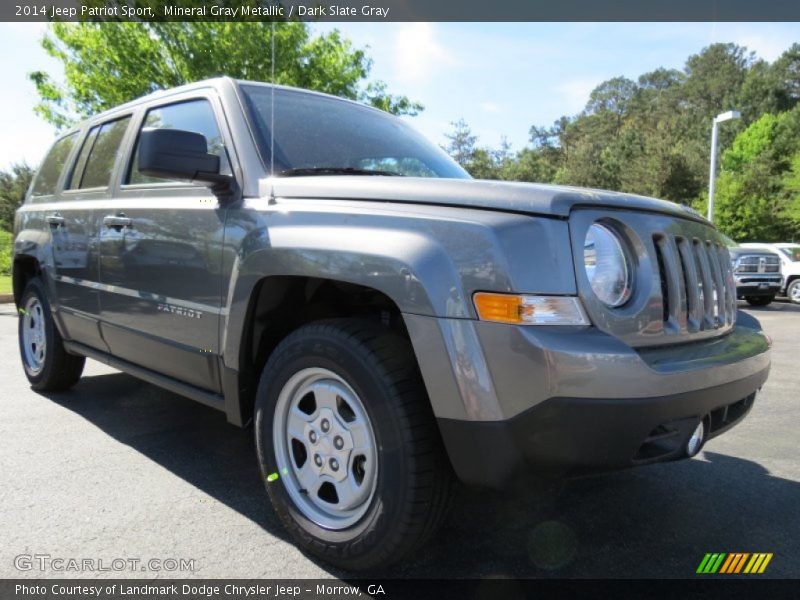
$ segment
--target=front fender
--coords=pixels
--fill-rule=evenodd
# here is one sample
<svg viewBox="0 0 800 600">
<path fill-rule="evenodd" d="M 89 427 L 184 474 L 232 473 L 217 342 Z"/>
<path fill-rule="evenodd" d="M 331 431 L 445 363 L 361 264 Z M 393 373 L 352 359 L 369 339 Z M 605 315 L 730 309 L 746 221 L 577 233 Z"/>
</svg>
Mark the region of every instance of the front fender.
<svg viewBox="0 0 800 600">
<path fill-rule="evenodd" d="M 403 313 L 459 319 L 476 319 L 470 296 L 477 290 L 562 294 L 574 293 L 575 286 L 566 222 L 483 210 L 364 203 L 293 200 L 267 205 L 265 201 L 252 200 L 230 210 L 227 222 L 223 268 L 231 273 L 227 293 L 227 321 L 222 332 L 225 366 L 236 369 L 250 301 L 254 290 L 262 279 L 273 276 L 301 276 L 340 281 L 375 289 L 389 297 Z"/>
</svg>

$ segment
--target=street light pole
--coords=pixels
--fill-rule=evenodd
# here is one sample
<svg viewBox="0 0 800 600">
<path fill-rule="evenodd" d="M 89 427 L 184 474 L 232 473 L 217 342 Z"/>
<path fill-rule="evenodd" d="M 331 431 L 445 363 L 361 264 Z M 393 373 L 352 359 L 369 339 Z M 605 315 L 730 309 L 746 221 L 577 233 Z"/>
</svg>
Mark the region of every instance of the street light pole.
<svg viewBox="0 0 800 600">
<path fill-rule="evenodd" d="M 708 220 L 713 222 L 715 187 L 716 165 L 718 134 L 718 124 L 725 121 L 733 119 L 738 119 L 742 116 L 739 111 L 728 111 L 718 115 L 713 119 L 712 130 L 710 167 L 709 188 L 709 195 L 707 215 Z"/>
</svg>

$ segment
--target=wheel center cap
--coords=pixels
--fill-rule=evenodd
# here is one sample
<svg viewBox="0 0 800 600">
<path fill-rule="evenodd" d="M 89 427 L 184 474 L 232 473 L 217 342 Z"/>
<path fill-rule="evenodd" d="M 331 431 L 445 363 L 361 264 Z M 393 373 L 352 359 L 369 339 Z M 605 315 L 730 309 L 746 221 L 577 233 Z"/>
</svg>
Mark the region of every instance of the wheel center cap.
<svg viewBox="0 0 800 600">
<path fill-rule="evenodd" d="M 318 476 L 326 475 L 338 482 L 343 481 L 348 477 L 348 467 L 353 444 L 352 434 L 341 423 L 333 411 L 327 408 L 322 408 L 315 420 L 310 423 L 310 430 L 316 433 L 316 442 L 311 443 L 312 454 L 311 459 L 311 467 Z"/>
<path fill-rule="evenodd" d="M 333 447 L 329 440 L 327 435 L 319 440 L 318 444 L 320 452 L 324 455 L 330 455 Z"/>
</svg>

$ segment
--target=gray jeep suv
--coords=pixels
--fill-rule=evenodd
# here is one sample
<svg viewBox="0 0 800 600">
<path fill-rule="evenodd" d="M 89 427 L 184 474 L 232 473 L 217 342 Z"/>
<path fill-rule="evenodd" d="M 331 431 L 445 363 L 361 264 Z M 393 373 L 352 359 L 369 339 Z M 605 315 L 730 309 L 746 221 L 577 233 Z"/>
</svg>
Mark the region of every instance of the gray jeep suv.
<svg viewBox="0 0 800 600">
<path fill-rule="evenodd" d="M 96 116 L 61 135 L 47 155 L 17 216 L 13 277 L 23 369 L 35 390 L 63 390 L 78 382 L 87 356 L 219 410 L 236 426 L 253 423 L 262 476 L 277 514 L 302 548 L 345 569 L 370 569 L 396 561 L 419 547 L 443 519 L 455 478 L 471 484 L 501 486 L 522 470 L 558 478 L 688 457 L 745 417 L 769 371 L 769 342 L 755 321 L 737 313 L 730 257 L 718 232 L 698 214 L 674 203 L 625 194 L 553 186 L 477 181 L 402 121 L 372 108 L 320 94 L 222 78 L 157 93 Z"/>
</svg>

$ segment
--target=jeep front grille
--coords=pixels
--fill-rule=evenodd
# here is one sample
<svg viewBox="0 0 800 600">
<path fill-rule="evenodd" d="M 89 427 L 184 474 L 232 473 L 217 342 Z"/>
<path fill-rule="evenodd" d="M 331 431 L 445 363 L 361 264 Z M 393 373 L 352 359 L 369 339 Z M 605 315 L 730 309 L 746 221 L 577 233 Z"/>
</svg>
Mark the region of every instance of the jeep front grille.
<svg viewBox="0 0 800 600">
<path fill-rule="evenodd" d="M 588 207 L 572 211 L 570 218 L 570 231 L 578 292 L 592 324 L 600 330 L 635 348 L 709 340 L 726 334 L 735 326 L 736 294 L 729 253 L 722 236 L 709 224 L 697 218 L 684 218 L 638 211 L 614 211 Z M 587 231 L 595 221 L 613 228 L 625 244 L 632 266 L 632 292 L 628 302 L 618 307 L 607 306 L 595 295 L 588 278 L 584 263 L 584 248 Z"/>
<path fill-rule="evenodd" d="M 735 286 L 732 275 L 731 263 L 727 248 L 718 241 L 665 233 L 655 233 L 653 238 L 661 281 L 662 311 L 665 333 L 682 331 L 695 332 L 721 328 L 732 324 L 735 320 L 736 302 Z"/>
</svg>

